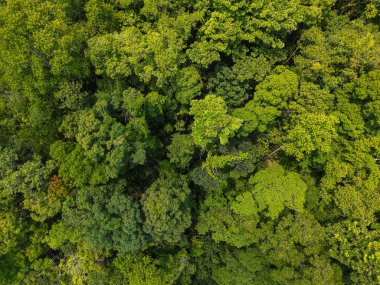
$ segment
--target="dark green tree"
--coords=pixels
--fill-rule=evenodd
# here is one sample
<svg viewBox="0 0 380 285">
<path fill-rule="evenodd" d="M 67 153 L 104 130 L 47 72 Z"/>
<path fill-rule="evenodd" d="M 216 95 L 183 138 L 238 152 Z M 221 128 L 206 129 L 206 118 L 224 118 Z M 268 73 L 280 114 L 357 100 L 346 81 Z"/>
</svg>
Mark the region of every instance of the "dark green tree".
<svg viewBox="0 0 380 285">
<path fill-rule="evenodd" d="M 181 176 L 171 173 L 169 177 L 159 177 L 146 191 L 143 195 L 141 200 L 142 208 L 145 218 L 143 229 L 146 233 L 150 235 L 155 242 L 174 244 L 180 242 L 184 238 L 183 233 L 191 226 L 191 219 L 189 203 L 190 188 L 189 187 L 185 176 Z"/>
</svg>

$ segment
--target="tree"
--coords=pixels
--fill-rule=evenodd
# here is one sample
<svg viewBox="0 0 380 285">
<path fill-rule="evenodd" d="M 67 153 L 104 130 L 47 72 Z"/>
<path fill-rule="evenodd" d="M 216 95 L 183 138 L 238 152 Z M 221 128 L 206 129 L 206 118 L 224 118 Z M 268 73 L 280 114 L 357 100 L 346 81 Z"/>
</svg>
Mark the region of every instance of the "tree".
<svg viewBox="0 0 380 285">
<path fill-rule="evenodd" d="M 26 1 L 12 0 L 2 4 L 0 12 L 0 36 L 5 40 L 0 43 L 0 67 L 2 71 L 0 75 L 1 85 L 7 102 L 7 106 L 11 111 L 10 120 L 18 134 L 12 138 L 13 144 L 22 149 L 27 148 L 36 153 L 44 156 L 48 155 L 48 147 L 57 137 L 57 129 L 60 121 L 58 117 L 60 112 L 55 112 L 54 101 L 51 94 L 56 92 L 61 84 L 68 81 L 81 81 L 87 79 L 90 74 L 90 66 L 84 54 L 86 34 L 81 23 L 73 23 L 66 13 L 68 4 L 61 1 L 48 1 L 30 0 Z"/>
<path fill-rule="evenodd" d="M 138 206 L 125 192 L 125 184 L 121 180 L 120 182 L 103 186 L 81 188 L 76 191 L 75 196 L 71 199 L 66 200 L 62 213 L 64 218 L 61 225 L 59 224 L 53 227 L 50 234 L 50 240 L 49 244 L 54 248 L 58 248 L 62 246 L 66 235 L 62 235 L 63 239 L 61 242 L 60 232 L 66 228 L 71 228 L 73 232 L 79 233 L 78 239 L 82 238 L 88 245 L 92 249 L 103 250 L 115 250 L 122 254 L 129 252 L 136 252 L 145 246 L 146 242 L 141 226 L 142 222 Z M 57 242 L 54 237 L 58 237 Z"/>
<path fill-rule="evenodd" d="M 373 0 L 106 0 L 0 0 L 0 163 L 0 285 L 37 284 L 109 285 L 130 284 L 216 284 L 303 285 L 379 284 L 380 218 L 380 68 L 379 0 Z"/>
<path fill-rule="evenodd" d="M 2 79 L 15 91 L 23 90 L 27 96 L 33 96 L 37 90 L 44 95 L 52 88 L 61 77 L 68 78 L 82 78 L 89 74 L 89 67 L 83 56 L 85 35 L 81 25 L 70 25 L 70 21 L 67 17 L 63 3 L 47 1 L 31 0 L 26 1 L 12 0 L 2 7 L 0 16 L 2 20 L 0 33 L 4 39 L 0 53 L 3 70 Z M 11 76 L 18 72 L 21 76 Z"/>
<path fill-rule="evenodd" d="M 143 195 L 141 200 L 142 208 L 145 218 L 143 229 L 146 233 L 150 235 L 155 242 L 174 244 L 180 242 L 184 237 L 183 235 L 185 230 L 191 226 L 191 218 L 189 204 L 189 199 L 190 189 L 184 176 L 172 174 L 168 177 L 159 177 L 146 191 Z"/>
<path fill-rule="evenodd" d="M 217 193 L 212 195 L 208 195 L 201 206 L 198 222 L 196 228 L 199 234 L 204 235 L 210 233 L 213 240 L 217 243 L 223 242 L 239 248 L 256 243 L 263 237 L 263 230 L 258 226 L 259 218 L 256 211 L 244 211 L 239 208 L 241 207 L 233 207 L 237 204 L 229 204 L 227 199 L 220 194 L 222 193 Z M 248 201 L 247 207 L 253 208 Z"/>
<path fill-rule="evenodd" d="M 197 241 L 196 247 L 200 247 L 200 252 L 197 257 L 199 277 L 204 283 L 212 283 L 211 278 L 218 284 L 279 284 L 343 284 L 341 269 L 330 258 L 325 250 L 327 243 L 325 230 L 309 212 L 293 214 L 289 213 L 281 218 L 277 223 L 267 223 L 263 236 L 258 244 L 241 248 L 227 247 L 223 244 L 215 245 L 207 238 Z"/>
<path fill-rule="evenodd" d="M 276 118 L 280 116 L 284 110 L 288 107 L 289 101 L 295 97 L 298 92 L 298 78 L 295 73 L 283 66 L 278 66 L 272 70 L 272 72 L 261 81 L 256 87 L 253 99 L 247 102 L 244 107 L 241 107 L 234 110 L 233 115 L 243 120 L 242 128 L 238 132 L 239 135 L 245 137 L 249 135 L 254 131 L 265 132 L 269 126 L 274 124 Z"/>
<path fill-rule="evenodd" d="M 374 152 L 378 153 L 379 143 L 375 136 L 370 139 L 364 138 L 352 141 L 340 141 L 340 148 L 336 151 L 336 155 L 328 160 L 325 165 L 324 174 L 320 181 L 321 191 L 320 195 L 322 199 L 328 206 L 330 218 L 343 216 L 351 219 L 365 221 L 376 221 L 375 214 L 378 210 L 378 202 L 380 198 L 378 192 L 380 172 L 373 155 Z"/>
<path fill-rule="evenodd" d="M 157 267 L 157 261 L 148 256 L 138 256 L 128 255 L 122 258 L 120 257 L 116 258 L 114 262 L 117 268 L 123 273 L 125 280 L 129 284 L 133 284 L 160 285 L 166 284 L 164 277 L 160 271 Z"/>
<path fill-rule="evenodd" d="M 61 210 L 61 203 L 59 197 L 53 194 L 48 194 L 48 189 L 50 177 L 55 168 L 55 166 L 50 162 L 43 164 L 40 157 L 34 157 L 34 158 L 13 168 L 6 170 L 3 180 L 0 176 L 0 184 L 1 196 L 4 197 L 8 196 L 11 197 L 19 193 L 23 196 L 22 200 L 23 208 L 30 211 L 30 215 L 34 220 L 42 222 L 56 215 Z M 8 161 L 9 163 L 18 163 L 15 161 Z"/>
<path fill-rule="evenodd" d="M 350 21 L 346 15 L 332 17 L 325 31 L 318 27 L 313 27 L 306 31 L 302 36 L 299 43 L 300 54 L 294 57 L 295 63 L 301 77 L 326 87 L 330 90 L 336 90 L 344 84 L 349 82 L 361 75 L 377 67 L 378 53 L 376 53 L 379 43 L 375 40 L 376 36 L 376 32 L 372 29 L 370 25 L 365 25 L 361 19 Z"/>
<path fill-rule="evenodd" d="M 190 263 L 189 257 L 186 252 L 183 250 L 175 254 L 171 255 L 165 255 L 161 256 L 157 259 L 154 259 L 149 256 L 143 255 L 129 255 L 117 257 L 114 261 L 115 266 L 117 267 L 124 277 L 124 281 L 129 284 L 144 285 L 156 285 L 172 284 L 178 282 L 184 284 L 180 281 L 182 276 L 190 275 L 192 273 L 193 269 Z"/>
<path fill-rule="evenodd" d="M 1 256 L 5 255 L 17 246 L 19 236 L 23 229 L 23 223 L 22 219 L 9 209 L 7 209 L 8 211 L 1 210 L 0 214 L 1 218 L 0 229 L 0 239 L 1 249 L 0 254 Z M 5 208 L 3 204 L 1 206 Z"/>
<path fill-rule="evenodd" d="M 202 92 L 202 79 L 199 71 L 193 66 L 189 66 L 184 68 L 177 71 L 173 80 L 173 83 L 176 100 L 183 104 L 190 104 L 191 100 L 199 96 Z"/>
<path fill-rule="evenodd" d="M 256 249 L 248 247 L 249 248 L 235 249 L 230 249 L 224 248 L 220 249 L 217 255 L 217 258 L 214 257 L 214 263 L 210 262 L 212 280 L 218 284 L 224 285 L 231 284 L 261 284 L 265 285 L 274 284 L 264 272 L 268 273 L 269 268 L 265 262 L 264 258 L 260 257 L 261 253 Z"/>
<path fill-rule="evenodd" d="M 267 130 L 267 126 L 274 122 L 275 118 L 279 116 L 282 113 L 274 107 L 271 106 L 265 107 L 258 106 L 252 99 L 244 107 L 238 108 L 234 110 L 233 115 L 243 121 L 242 127 L 238 130 L 237 134 L 242 137 L 246 137 L 250 135 L 253 131 L 258 130 L 263 132 Z"/>
<path fill-rule="evenodd" d="M 177 18 L 171 18 L 166 16 L 159 19 L 155 28 L 141 29 L 135 26 L 130 26 L 125 28 L 119 33 L 102 35 L 94 37 L 89 40 L 89 54 L 91 61 L 95 67 L 98 74 L 105 74 L 112 78 L 121 77 L 129 77 L 133 75 L 137 76 L 142 82 L 148 83 L 152 80 L 160 87 L 164 86 L 179 69 L 179 66 L 185 62 L 185 58 L 182 50 L 185 46 L 184 42 L 190 35 L 191 29 L 184 29 L 182 21 L 186 21 L 190 24 L 190 28 L 195 25 L 199 18 L 199 13 L 181 15 Z"/>
<path fill-rule="evenodd" d="M 87 18 L 86 24 L 86 28 L 90 34 L 93 36 L 98 34 L 101 35 L 108 33 L 120 31 L 121 27 L 125 24 L 130 23 L 134 23 L 133 19 L 135 15 L 134 11 L 128 7 L 131 1 L 112 1 L 108 3 L 98 0 L 91 0 L 87 1 L 83 1 L 83 9 L 85 13 L 85 17 Z M 123 6 L 123 2 L 125 3 Z"/>
<path fill-rule="evenodd" d="M 336 126 L 339 121 L 335 116 L 331 115 L 317 114 L 308 113 L 297 116 L 297 122 L 289 132 L 285 139 L 287 144 L 284 149 L 287 154 L 295 156 L 300 161 L 305 155 L 309 155 L 315 151 L 323 153 L 330 153 L 333 140 L 337 138 L 337 133 Z"/>
<path fill-rule="evenodd" d="M 326 88 L 322 89 L 316 84 L 311 82 L 305 81 L 300 82 L 299 90 L 294 96 L 294 101 L 289 103 L 289 109 L 299 114 L 304 113 L 314 113 L 325 114 L 332 110 L 334 103 L 335 96 L 329 92 Z"/>
<path fill-rule="evenodd" d="M 260 1 L 252 5 L 245 1 L 232 2 L 219 0 L 215 2 L 202 1 L 197 4 L 197 8 L 207 9 L 207 17 L 197 34 L 197 39 L 187 51 L 188 56 L 193 62 L 201 65 L 207 67 L 215 61 L 219 61 L 222 55 L 241 55 L 253 45 L 254 49 L 273 50 L 279 50 L 285 46 L 284 42 L 286 37 L 289 32 L 296 30 L 299 24 L 315 24 L 319 20 L 326 10 L 333 5 L 334 1 L 316 1 L 309 5 L 296 1 L 286 1 L 278 0 L 268 3 L 264 1 Z"/>
<path fill-rule="evenodd" d="M 167 147 L 169 160 L 176 166 L 181 169 L 185 169 L 189 167 L 189 165 L 193 158 L 195 150 L 195 146 L 192 137 L 189 135 L 177 134 L 173 135 L 171 144 Z"/>
<path fill-rule="evenodd" d="M 334 224 L 327 229 L 328 233 L 330 248 L 330 256 L 348 267 L 349 271 L 349 276 L 350 282 L 357 284 L 375 284 L 379 282 L 379 260 L 378 253 L 379 247 L 378 234 L 378 229 L 372 227 L 371 223 L 352 221 L 343 221 L 345 222 Z"/>
<path fill-rule="evenodd" d="M 237 118 L 227 114 L 227 107 L 223 99 L 214 95 L 209 95 L 201 100 L 192 100 L 191 105 L 190 114 L 194 116 L 194 122 L 192 130 L 192 135 L 194 139 L 194 143 L 199 146 L 205 148 L 215 141 L 217 137 L 222 145 L 228 142 L 229 137 L 233 136 L 236 130 L 238 130 L 241 125 L 242 121 Z"/>
<path fill-rule="evenodd" d="M 258 211 L 264 211 L 264 215 L 273 219 L 277 218 L 281 211 L 283 211 L 285 207 L 292 209 L 299 212 L 303 212 L 303 205 L 305 201 L 305 192 L 307 187 L 305 183 L 301 178 L 298 173 L 290 171 L 286 171 L 280 164 L 274 164 L 258 172 L 250 178 L 249 183 L 253 185 L 253 189 L 250 196 L 247 192 L 246 196 L 239 198 L 240 202 L 244 202 L 248 199 L 252 200 L 252 196 L 257 204 Z M 256 207 L 254 204 L 250 207 Z"/>
<path fill-rule="evenodd" d="M 71 182 L 77 186 L 82 186 L 87 184 L 94 185 L 103 184 L 118 177 L 121 171 L 128 167 L 144 164 L 146 160 L 146 150 L 156 147 L 155 141 L 150 137 L 150 132 L 145 119 L 140 117 L 132 118 L 125 127 L 107 112 L 108 103 L 100 99 L 93 108 L 79 111 L 68 115 L 64 118 L 60 129 L 68 139 L 75 139 L 75 142 L 66 142 L 58 140 L 52 144 L 50 154 L 59 166 L 59 176 L 63 178 L 66 182 Z"/>
<path fill-rule="evenodd" d="M 338 284 L 342 284 L 340 268 L 332 263 L 325 251 L 326 245 L 326 234 L 324 229 L 310 213 L 305 212 L 303 213 L 289 214 L 281 219 L 274 229 L 273 233 L 269 233 L 268 237 L 259 245 L 261 255 L 265 257 L 265 261 L 270 267 L 268 277 L 278 284 Z"/>
<path fill-rule="evenodd" d="M 204 166 L 206 169 L 209 175 L 215 179 L 219 179 L 218 174 L 219 176 L 218 169 L 222 169 L 227 167 L 227 166 L 231 167 L 243 162 L 243 161 L 248 160 L 249 156 L 249 154 L 244 152 L 240 152 L 236 155 L 223 155 L 219 156 L 213 155 L 210 152 L 208 155 Z"/>
<path fill-rule="evenodd" d="M 227 104 L 233 106 L 238 106 L 242 104 L 249 97 L 248 92 L 250 88 L 248 84 L 240 82 L 237 78 L 237 76 L 232 69 L 225 66 L 218 65 L 213 76 L 208 80 L 208 88 L 210 92 L 219 96 L 222 97 Z"/>
<path fill-rule="evenodd" d="M 62 283 L 61 279 L 63 279 L 63 283 L 68 283 L 76 285 L 82 285 L 90 283 L 93 284 L 115 284 L 112 272 L 112 264 L 106 261 L 107 254 L 100 250 L 91 249 L 85 242 L 80 242 L 75 246 L 71 245 L 64 248 L 61 254 L 63 254 L 64 258 L 59 259 L 59 262 L 54 269 L 58 271 L 59 277 L 53 281 Z M 116 281 L 118 276 L 115 276 Z"/>
<path fill-rule="evenodd" d="M 296 74 L 290 70 L 283 66 L 277 66 L 272 70 L 271 74 L 265 77 L 264 80 L 257 85 L 254 95 L 254 102 L 258 103 L 262 106 L 274 106 L 279 109 L 283 109 L 287 107 L 287 102 L 297 94 L 298 90 L 298 78 Z"/>
<path fill-rule="evenodd" d="M 197 228 L 198 232 L 203 235 L 210 232 L 213 239 L 217 242 L 223 241 L 236 247 L 241 247 L 250 245 L 254 243 L 258 243 L 266 230 L 266 225 L 261 222 L 265 216 L 274 220 L 278 218 L 280 214 L 286 207 L 302 213 L 305 197 L 306 185 L 297 173 L 285 170 L 281 165 L 273 164 L 267 168 L 258 172 L 250 178 L 249 185 L 242 185 L 238 188 L 241 193 L 232 198 L 227 198 L 222 195 L 220 190 L 208 195 L 202 205 Z M 247 191 L 251 186 L 253 185 L 253 190 Z"/>
<path fill-rule="evenodd" d="M 86 92 L 82 92 L 81 90 L 83 86 L 84 85 L 80 82 L 64 82 L 59 86 L 59 90 L 54 94 L 54 96 L 59 102 L 59 108 L 62 109 L 79 110 L 84 107 L 88 95 Z"/>
<path fill-rule="evenodd" d="M 359 99 L 363 102 L 364 108 L 362 108 L 363 117 L 367 123 L 366 132 L 370 133 L 379 128 L 380 124 L 380 102 L 378 90 L 380 82 L 379 77 L 380 73 L 379 70 L 373 70 L 363 75 L 355 81 L 355 85 L 353 93 L 354 97 Z"/>
</svg>

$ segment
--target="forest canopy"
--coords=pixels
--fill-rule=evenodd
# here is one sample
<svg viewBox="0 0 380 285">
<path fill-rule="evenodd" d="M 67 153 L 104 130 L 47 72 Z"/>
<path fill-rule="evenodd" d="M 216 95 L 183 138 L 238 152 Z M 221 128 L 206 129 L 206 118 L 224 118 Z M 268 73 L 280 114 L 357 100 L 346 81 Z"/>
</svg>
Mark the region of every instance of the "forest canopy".
<svg viewBox="0 0 380 285">
<path fill-rule="evenodd" d="M 380 285 L 380 0 L 0 0 L 0 285 L 61 284 L 86 285 L 164 285 L 168 284 L 263 285 Z"/>
</svg>

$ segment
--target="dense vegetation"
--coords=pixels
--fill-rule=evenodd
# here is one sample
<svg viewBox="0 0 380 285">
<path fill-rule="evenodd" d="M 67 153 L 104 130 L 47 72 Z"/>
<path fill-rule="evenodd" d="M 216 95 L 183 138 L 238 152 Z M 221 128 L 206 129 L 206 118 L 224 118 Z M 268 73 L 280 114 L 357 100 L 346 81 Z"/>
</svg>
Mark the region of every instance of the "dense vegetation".
<svg viewBox="0 0 380 285">
<path fill-rule="evenodd" d="M 16 0 L 0 0 L 0 284 L 109 284 L 154 285 L 169 284 L 274 285 L 299 285 L 380 284 L 380 0 Z"/>
</svg>

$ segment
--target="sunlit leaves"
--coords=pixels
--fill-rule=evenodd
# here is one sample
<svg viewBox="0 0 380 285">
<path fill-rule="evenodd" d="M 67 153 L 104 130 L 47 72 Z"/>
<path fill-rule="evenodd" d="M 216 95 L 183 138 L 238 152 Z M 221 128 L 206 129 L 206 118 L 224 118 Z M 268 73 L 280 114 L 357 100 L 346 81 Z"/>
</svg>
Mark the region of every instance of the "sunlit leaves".
<svg viewBox="0 0 380 285">
<path fill-rule="evenodd" d="M 193 100 L 191 104 L 190 114 L 194 116 L 194 123 L 192 131 L 192 135 L 194 139 L 195 144 L 204 148 L 219 139 L 220 144 L 227 144 L 229 137 L 233 136 L 235 132 L 241 126 L 242 120 L 227 114 L 227 107 L 223 99 L 214 95 L 208 95 L 204 100 Z"/>
<path fill-rule="evenodd" d="M 338 120 L 335 116 L 319 114 L 307 113 L 297 117 L 297 122 L 292 129 L 290 129 L 286 138 L 287 143 L 285 150 L 288 154 L 293 155 L 300 160 L 306 155 L 310 154 L 315 151 L 318 151 L 323 153 L 327 153 L 331 151 L 331 146 L 334 139 L 337 138 L 337 132 L 336 127 Z"/>
<path fill-rule="evenodd" d="M 297 173 L 285 170 L 280 164 L 274 164 L 265 169 L 258 172 L 249 181 L 253 186 L 252 194 L 254 197 L 260 211 L 265 210 L 265 215 L 274 219 L 278 216 L 281 211 L 286 207 L 302 213 L 305 199 L 305 192 L 307 187 L 306 185 Z"/>
</svg>

